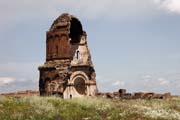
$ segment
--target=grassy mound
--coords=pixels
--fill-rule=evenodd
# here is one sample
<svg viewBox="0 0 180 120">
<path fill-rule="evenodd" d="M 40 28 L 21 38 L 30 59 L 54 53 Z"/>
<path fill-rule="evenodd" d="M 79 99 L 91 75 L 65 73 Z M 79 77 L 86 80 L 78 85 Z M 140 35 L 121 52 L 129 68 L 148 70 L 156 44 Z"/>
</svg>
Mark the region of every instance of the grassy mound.
<svg viewBox="0 0 180 120">
<path fill-rule="evenodd" d="M 91 97 L 77 98 L 70 100 L 65 100 L 55 97 L 42 97 L 35 96 L 31 97 L 0 97 L 0 120 L 180 120 L 180 98 L 173 98 L 170 100 L 113 100 L 102 98 L 93 98 Z"/>
</svg>

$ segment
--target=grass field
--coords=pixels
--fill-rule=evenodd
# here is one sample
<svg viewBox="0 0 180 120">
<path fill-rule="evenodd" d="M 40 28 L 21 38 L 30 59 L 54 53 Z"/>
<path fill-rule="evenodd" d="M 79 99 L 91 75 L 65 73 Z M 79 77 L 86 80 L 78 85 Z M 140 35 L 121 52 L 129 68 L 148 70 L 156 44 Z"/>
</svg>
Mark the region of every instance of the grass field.
<svg viewBox="0 0 180 120">
<path fill-rule="evenodd" d="M 169 100 L 114 100 L 102 98 L 93 98 L 91 97 L 77 98 L 69 100 L 65 100 L 55 97 L 40 97 L 36 96 L 30 97 L 6 97 L 0 96 L 0 120 L 84 120 L 140 120 L 180 120 L 180 98 L 176 97 Z"/>
</svg>

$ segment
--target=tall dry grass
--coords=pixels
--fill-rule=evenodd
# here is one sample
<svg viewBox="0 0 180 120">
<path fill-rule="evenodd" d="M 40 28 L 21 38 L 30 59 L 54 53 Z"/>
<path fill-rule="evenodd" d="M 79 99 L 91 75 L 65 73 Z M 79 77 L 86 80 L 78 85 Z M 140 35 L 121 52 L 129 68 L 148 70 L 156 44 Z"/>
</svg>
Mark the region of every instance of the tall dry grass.
<svg viewBox="0 0 180 120">
<path fill-rule="evenodd" d="M 6 97 L 0 96 L 0 120 L 80 120 L 84 119 L 89 120 L 180 120 L 180 98 L 177 97 L 167 100 L 114 100 L 102 98 L 92 97 L 75 98 L 70 100 L 66 100 L 56 97 L 40 97 L 36 96 L 26 97 Z"/>
</svg>

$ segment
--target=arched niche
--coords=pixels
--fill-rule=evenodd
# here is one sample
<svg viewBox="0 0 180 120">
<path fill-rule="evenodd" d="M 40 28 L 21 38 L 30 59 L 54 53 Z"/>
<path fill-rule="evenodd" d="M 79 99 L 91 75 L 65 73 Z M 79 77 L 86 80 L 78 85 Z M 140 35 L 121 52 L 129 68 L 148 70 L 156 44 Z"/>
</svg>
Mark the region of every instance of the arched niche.
<svg viewBox="0 0 180 120">
<path fill-rule="evenodd" d="M 76 90 L 79 94 L 84 95 L 86 94 L 86 88 L 85 79 L 82 77 L 76 77 L 74 81 L 74 86 Z"/>
<path fill-rule="evenodd" d="M 71 41 L 70 41 L 72 44 L 79 43 L 82 35 L 83 33 L 82 25 L 78 19 L 74 18 L 72 18 L 70 22 L 71 23 L 70 26 L 70 31 L 69 36 L 71 39 Z"/>
<path fill-rule="evenodd" d="M 89 80 L 88 77 L 84 72 L 80 71 L 77 71 L 73 73 L 70 78 L 70 82 L 74 87 L 76 89 L 77 93 L 81 95 L 85 95 L 87 93 L 87 89 L 86 82 L 87 84 Z"/>
</svg>

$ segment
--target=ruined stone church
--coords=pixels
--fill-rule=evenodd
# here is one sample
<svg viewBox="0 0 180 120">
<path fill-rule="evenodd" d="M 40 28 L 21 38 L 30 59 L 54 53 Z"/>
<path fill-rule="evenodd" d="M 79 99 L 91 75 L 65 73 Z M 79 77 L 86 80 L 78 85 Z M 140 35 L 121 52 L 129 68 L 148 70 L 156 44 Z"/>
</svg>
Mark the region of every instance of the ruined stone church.
<svg viewBox="0 0 180 120">
<path fill-rule="evenodd" d="M 97 93 L 96 78 L 96 74 L 92 63 L 91 56 L 87 43 L 87 33 L 83 30 L 81 22 L 77 18 L 72 15 L 65 13 L 58 17 L 53 23 L 49 30 L 46 34 L 46 61 L 43 65 L 38 68 L 40 73 L 39 84 L 39 90 L 41 96 L 49 96 L 54 95 L 59 96 L 66 99 L 75 97 L 88 96 L 93 96 Z"/>
</svg>

